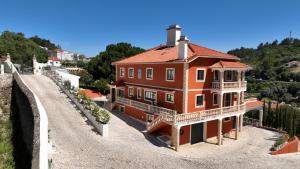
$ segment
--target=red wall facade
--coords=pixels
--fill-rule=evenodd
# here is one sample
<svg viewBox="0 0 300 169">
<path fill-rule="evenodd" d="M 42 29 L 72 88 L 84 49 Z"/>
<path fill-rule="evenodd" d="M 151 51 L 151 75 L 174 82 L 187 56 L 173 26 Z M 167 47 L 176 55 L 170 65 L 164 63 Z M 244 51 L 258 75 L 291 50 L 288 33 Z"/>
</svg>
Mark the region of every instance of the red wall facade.
<svg viewBox="0 0 300 169">
<path fill-rule="evenodd" d="M 280 149 L 276 151 L 272 151 L 271 154 L 273 155 L 284 154 L 289 153 L 293 153 L 298 152 L 298 145 L 299 141 L 298 137 L 295 136 L 294 140 L 288 143 L 283 147 Z"/>
</svg>

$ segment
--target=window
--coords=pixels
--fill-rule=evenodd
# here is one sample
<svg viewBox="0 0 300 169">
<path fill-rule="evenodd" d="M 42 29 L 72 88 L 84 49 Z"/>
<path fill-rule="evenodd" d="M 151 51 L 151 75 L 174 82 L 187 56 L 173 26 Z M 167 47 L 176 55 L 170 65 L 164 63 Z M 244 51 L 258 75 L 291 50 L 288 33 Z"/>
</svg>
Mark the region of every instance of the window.
<svg viewBox="0 0 300 169">
<path fill-rule="evenodd" d="M 117 96 L 122 97 L 124 97 L 124 89 L 118 89 L 117 92 L 118 90 L 117 95 Z"/>
<path fill-rule="evenodd" d="M 198 95 L 196 95 L 196 107 L 203 107 L 204 105 L 204 95 L 202 94 Z"/>
<path fill-rule="evenodd" d="M 156 92 L 152 91 L 145 90 L 144 95 L 144 100 L 149 101 L 156 101 Z"/>
<path fill-rule="evenodd" d="M 204 82 L 205 80 L 205 69 L 197 69 L 197 74 L 196 72 L 197 78 L 197 82 Z"/>
<path fill-rule="evenodd" d="M 134 88 L 133 87 L 129 87 L 128 90 L 128 96 L 131 97 L 134 95 Z"/>
<path fill-rule="evenodd" d="M 232 93 L 225 93 L 225 107 L 231 106 L 231 101 L 232 103 L 231 99 L 232 101 Z"/>
<path fill-rule="evenodd" d="M 142 95 L 141 97 L 141 88 L 137 88 L 137 99 L 141 99 Z"/>
<path fill-rule="evenodd" d="M 134 68 L 129 68 L 128 71 L 128 76 L 129 78 L 133 78 L 134 76 Z"/>
<path fill-rule="evenodd" d="M 125 74 L 124 67 L 121 67 L 120 70 L 120 77 L 124 77 L 124 72 Z"/>
<path fill-rule="evenodd" d="M 153 68 L 146 68 L 146 79 L 148 80 L 152 80 L 153 78 Z"/>
<path fill-rule="evenodd" d="M 141 79 L 142 77 L 142 69 L 140 67 L 138 70 L 138 79 Z"/>
<path fill-rule="evenodd" d="M 233 71 L 226 71 L 224 72 L 225 76 L 225 81 L 233 81 Z"/>
<path fill-rule="evenodd" d="M 119 109 L 120 112 L 124 113 L 125 111 L 125 107 L 124 106 L 120 106 Z"/>
<path fill-rule="evenodd" d="M 167 68 L 166 71 L 166 81 L 174 81 L 175 77 L 175 69 L 173 68 Z"/>
<path fill-rule="evenodd" d="M 225 119 L 224 117 L 224 122 L 227 122 L 231 120 L 231 118 L 230 117 L 226 117 Z"/>
<path fill-rule="evenodd" d="M 214 71 L 214 81 L 219 81 L 219 71 Z"/>
<path fill-rule="evenodd" d="M 165 101 L 170 103 L 174 103 L 174 94 L 170 93 L 166 93 L 165 96 Z"/>
<path fill-rule="evenodd" d="M 219 94 L 215 93 L 213 95 L 213 105 L 218 105 L 218 102 L 219 98 L 218 100 L 218 95 Z"/>
</svg>

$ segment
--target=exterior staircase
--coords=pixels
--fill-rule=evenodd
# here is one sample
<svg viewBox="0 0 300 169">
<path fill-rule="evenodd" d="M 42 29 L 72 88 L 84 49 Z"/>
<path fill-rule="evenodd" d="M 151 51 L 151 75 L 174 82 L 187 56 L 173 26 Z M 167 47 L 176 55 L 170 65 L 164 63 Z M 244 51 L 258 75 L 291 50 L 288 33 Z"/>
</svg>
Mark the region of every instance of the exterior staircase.
<svg viewBox="0 0 300 169">
<path fill-rule="evenodd" d="M 172 120 L 164 115 L 159 115 L 158 117 L 154 119 L 151 123 L 148 124 L 146 128 L 148 133 L 152 133 L 153 132 L 157 129 L 161 128 L 163 125 L 168 124 L 172 124 Z"/>
</svg>

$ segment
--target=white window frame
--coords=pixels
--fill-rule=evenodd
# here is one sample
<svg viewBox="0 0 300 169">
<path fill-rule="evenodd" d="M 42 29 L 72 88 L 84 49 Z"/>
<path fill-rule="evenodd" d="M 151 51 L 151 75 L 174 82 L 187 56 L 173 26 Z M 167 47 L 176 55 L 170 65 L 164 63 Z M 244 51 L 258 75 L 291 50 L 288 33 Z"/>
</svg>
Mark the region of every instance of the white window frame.
<svg viewBox="0 0 300 169">
<path fill-rule="evenodd" d="M 219 105 L 219 97 L 218 93 L 213 93 L 213 104 L 214 106 Z M 217 99 L 217 103 L 215 105 L 214 101 L 214 98 L 216 95 Z"/>
<path fill-rule="evenodd" d="M 125 75 L 125 68 L 124 67 L 120 67 L 120 71 L 119 74 L 120 72 L 120 77 L 124 77 Z M 123 71 L 123 76 L 121 72 Z"/>
<path fill-rule="evenodd" d="M 174 103 L 175 98 L 174 97 L 174 93 L 165 93 L 165 102 L 170 103 Z M 167 95 L 172 95 L 173 97 L 173 101 L 168 101 L 167 99 Z"/>
<path fill-rule="evenodd" d="M 128 87 L 128 97 L 133 97 L 134 95 L 134 87 Z M 131 88 L 133 92 L 131 96 L 130 94 L 130 90 Z"/>
<path fill-rule="evenodd" d="M 174 82 L 175 80 L 175 75 L 176 71 L 175 73 L 175 68 L 166 68 L 166 76 L 165 80 L 170 82 Z M 168 70 L 173 70 L 174 74 L 174 76 L 173 80 L 169 80 L 167 79 L 168 77 Z"/>
<path fill-rule="evenodd" d="M 206 69 L 202 68 L 197 68 L 196 71 L 196 81 L 199 82 L 205 82 L 206 76 Z M 198 72 L 199 70 L 203 70 L 204 72 L 204 76 L 203 80 L 198 80 Z"/>
<path fill-rule="evenodd" d="M 128 69 L 128 78 L 134 78 L 134 68 L 130 67 Z M 133 76 L 130 76 L 130 70 L 133 70 Z"/>
<path fill-rule="evenodd" d="M 146 68 L 146 79 L 149 80 L 153 80 L 153 68 Z M 151 70 L 152 71 L 152 75 L 151 78 L 148 78 L 147 75 L 148 70 Z"/>
<path fill-rule="evenodd" d="M 142 92 L 141 88 L 137 88 L 137 99 L 142 99 Z M 139 98 L 139 94 L 140 92 L 140 96 Z"/>
<path fill-rule="evenodd" d="M 122 86 L 122 88 L 117 88 L 116 91 L 118 93 L 116 93 L 118 97 L 120 97 L 122 96 L 119 96 L 119 90 L 123 91 L 123 95 L 124 94 L 122 97 L 125 97 L 126 95 L 125 90 Z"/>
<path fill-rule="evenodd" d="M 198 108 L 204 107 L 205 103 L 205 94 L 197 94 L 195 97 L 195 107 Z M 199 96 L 203 96 L 203 104 L 198 106 L 197 103 L 197 97 Z"/>
<path fill-rule="evenodd" d="M 144 100 L 150 102 L 152 102 L 152 100 L 150 100 L 146 99 L 146 92 L 155 92 L 155 100 L 157 103 L 157 91 L 146 89 L 144 89 Z"/>
</svg>

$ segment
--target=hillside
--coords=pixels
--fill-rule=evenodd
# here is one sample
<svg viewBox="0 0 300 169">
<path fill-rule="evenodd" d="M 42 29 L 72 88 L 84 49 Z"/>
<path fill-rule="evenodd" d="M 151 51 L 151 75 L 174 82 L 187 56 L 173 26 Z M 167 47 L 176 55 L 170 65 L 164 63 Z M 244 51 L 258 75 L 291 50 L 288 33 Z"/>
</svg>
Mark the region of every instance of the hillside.
<svg viewBox="0 0 300 169">
<path fill-rule="evenodd" d="M 44 47 L 53 48 L 57 47 L 56 45 L 52 43 L 48 40 L 40 38 L 36 36 L 27 39 L 23 33 L 18 33 L 6 31 L 4 31 L 0 36 L 0 56 L 7 55 L 5 54 L 10 53 L 13 62 L 19 64 L 32 65 L 32 59 L 34 55 L 36 55 L 38 62 L 43 62 L 43 63 L 47 62 L 48 58 L 47 50 L 40 47 Z"/>
<path fill-rule="evenodd" d="M 299 66 L 300 56 L 300 39 L 294 39 L 286 38 L 280 42 L 280 43 L 276 40 L 271 43 L 265 42 L 267 43 L 262 43 L 256 48 L 248 48 L 240 47 L 242 48 L 232 50 L 227 53 L 229 53 L 240 57 L 242 62 L 249 64 L 254 68 L 250 71 L 248 75 L 257 79 L 269 80 L 286 81 L 296 81 L 300 82 Z"/>
<path fill-rule="evenodd" d="M 281 101 L 295 105 L 300 106 L 300 39 L 284 39 L 279 44 L 276 40 L 271 43 L 262 43 L 256 48 L 241 48 L 232 50 L 227 53 L 229 53 L 240 57 L 242 62 L 246 63 L 252 66 L 254 69 L 246 73 L 248 82 L 247 91 L 248 93 L 253 94 L 259 98 L 269 98 L 275 100 Z"/>
</svg>

